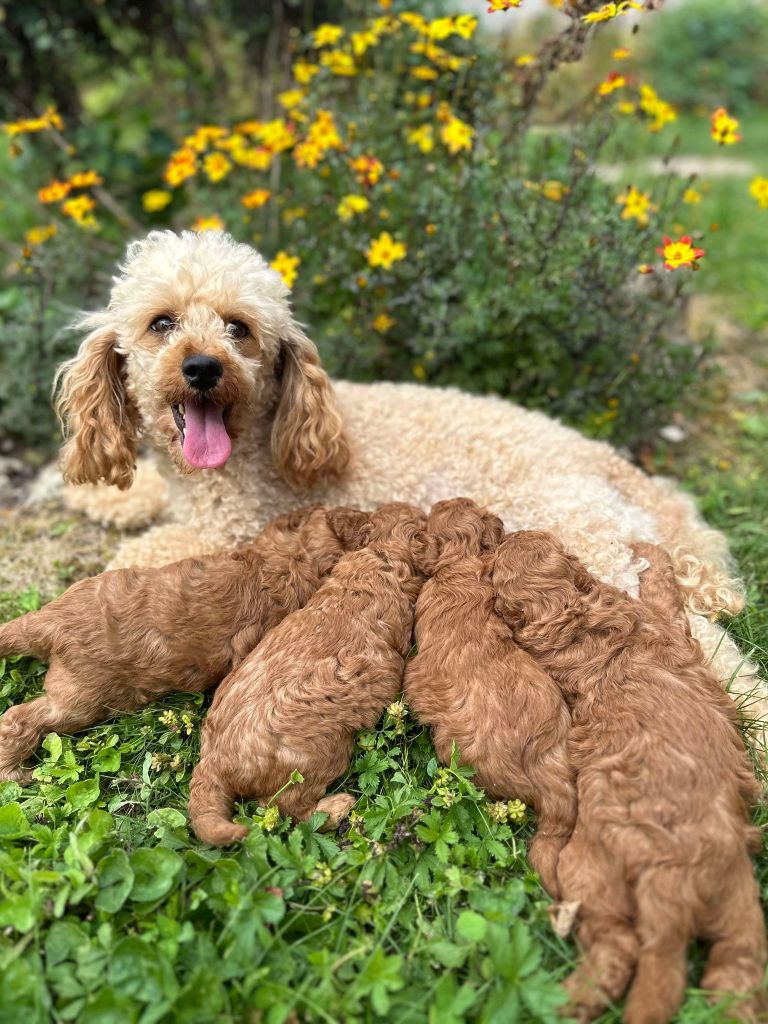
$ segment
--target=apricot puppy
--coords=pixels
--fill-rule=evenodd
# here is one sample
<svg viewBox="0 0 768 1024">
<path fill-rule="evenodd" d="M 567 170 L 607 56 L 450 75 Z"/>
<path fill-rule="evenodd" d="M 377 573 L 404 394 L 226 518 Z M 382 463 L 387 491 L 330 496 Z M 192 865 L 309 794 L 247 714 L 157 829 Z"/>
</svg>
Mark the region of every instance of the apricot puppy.
<svg viewBox="0 0 768 1024">
<path fill-rule="evenodd" d="M 271 630 L 249 657 L 221 683 L 203 726 L 201 758 L 193 773 L 190 789 L 190 820 L 199 839 L 221 846 L 246 836 L 248 829 L 231 821 L 234 797 L 252 797 L 265 804 L 274 796 L 282 814 L 306 820 L 316 810 L 329 812 L 331 824 L 345 817 L 355 798 L 343 793 L 323 798 L 329 784 L 346 770 L 352 754 L 356 731 L 372 727 L 401 688 L 404 659 L 411 644 L 414 603 L 422 581 L 414 565 L 413 542 L 426 523 L 423 513 L 409 505 L 394 502 L 369 515 L 338 509 L 329 520 L 347 548 L 363 548 L 344 555 L 308 604 Z M 294 771 L 303 775 L 303 783 L 288 785 Z"/>
<path fill-rule="evenodd" d="M 415 610 L 415 638 L 419 653 L 406 664 L 405 697 L 419 720 L 431 726 L 437 755 L 442 762 L 450 762 L 453 742 L 457 745 L 461 761 L 476 768 L 476 780 L 493 798 L 521 798 L 537 810 L 539 828 L 530 850 L 530 860 L 551 895 L 557 896 L 556 860 L 571 831 L 575 815 L 575 790 L 566 754 L 566 738 L 571 719 L 557 685 L 513 640 L 509 629 L 495 611 L 491 575 L 496 549 L 504 534 L 501 521 L 466 498 L 437 502 L 428 517 L 424 571 L 431 576 L 420 593 Z"/>
<path fill-rule="evenodd" d="M 493 575 L 498 610 L 512 629 L 516 641 L 559 683 L 574 718 L 567 748 L 577 776 L 578 811 L 575 829 L 557 864 L 562 899 L 579 902 L 578 935 L 586 954 L 566 983 L 573 1014 L 579 1021 L 589 1021 L 621 996 L 634 974 L 625 1009 L 626 1024 L 661 1024 L 670 1020 L 682 1001 L 686 982 L 686 949 L 697 936 L 712 943 L 701 984 L 706 989 L 746 997 L 728 1007 L 728 1019 L 761 1020 L 767 1007 L 760 993 L 766 960 L 766 936 L 758 888 L 749 855 L 757 836 L 747 817 L 760 792 L 738 731 L 734 707 L 704 662 L 701 650 L 684 623 L 682 602 L 667 553 L 651 545 L 636 545 L 636 552 L 651 563 L 641 578 L 639 601 L 597 580 L 548 533 L 522 532 L 508 537 L 499 548 Z"/>
<path fill-rule="evenodd" d="M 26 780 L 30 773 L 20 767 L 48 731 L 75 732 L 116 712 L 134 710 L 170 691 L 202 692 L 222 679 L 258 642 L 267 630 L 307 601 L 342 553 L 342 544 L 329 525 L 325 508 L 316 506 L 280 517 L 253 541 L 233 552 L 188 559 L 155 569 L 109 571 L 77 583 L 44 608 L 0 626 L 0 656 L 25 652 L 50 662 L 43 694 L 37 699 L 9 708 L 0 719 L 0 779 Z"/>
</svg>

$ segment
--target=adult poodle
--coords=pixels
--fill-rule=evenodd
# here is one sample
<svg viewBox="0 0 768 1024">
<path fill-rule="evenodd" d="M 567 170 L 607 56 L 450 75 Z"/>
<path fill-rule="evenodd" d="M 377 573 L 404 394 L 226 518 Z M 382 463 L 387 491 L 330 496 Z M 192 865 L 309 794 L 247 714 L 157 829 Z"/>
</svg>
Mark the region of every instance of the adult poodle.
<svg viewBox="0 0 768 1024">
<path fill-rule="evenodd" d="M 711 620 L 719 611 L 738 611 L 743 599 L 728 575 L 725 538 L 702 523 L 692 501 L 668 482 L 648 477 L 606 444 L 588 439 L 539 412 L 529 411 L 504 400 L 412 384 L 331 382 L 321 365 L 316 347 L 293 317 L 284 280 L 255 250 L 223 233 L 155 231 L 130 246 L 106 308 L 83 316 L 78 325 L 89 332 L 76 355 L 59 369 L 57 403 L 66 438 L 62 454 L 63 477 L 71 483 L 102 486 L 71 489 L 70 505 L 121 526 L 157 525 L 123 542 L 112 566 L 155 565 L 237 544 L 273 518 L 309 500 L 370 509 L 397 499 L 428 508 L 437 501 L 465 494 L 500 516 L 508 530 L 549 529 L 598 577 L 636 595 L 641 564 L 629 548 L 632 541 L 658 542 L 672 552 L 678 581 L 685 593 L 693 631 L 714 660 L 716 671 L 752 717 L 768 713 L 768 696 L 730 639 Z M 136 465 L 140 438 L 156 452 L 155 467 Z M 105 485 L 131 491 L 117 502 Z"/>
</svg>

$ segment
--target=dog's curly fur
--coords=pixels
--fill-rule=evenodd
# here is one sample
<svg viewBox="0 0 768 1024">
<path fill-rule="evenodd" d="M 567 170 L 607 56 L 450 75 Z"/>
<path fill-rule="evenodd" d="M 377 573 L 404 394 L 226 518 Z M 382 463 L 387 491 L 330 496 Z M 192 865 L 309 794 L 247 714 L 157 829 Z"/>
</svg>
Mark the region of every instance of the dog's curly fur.
<svg viewBox="0 0 768 1024">
<path fill-rule="evenodd" d="M 283 279 L 254 250 L 224 234 L 158 231 L 131 245 L 106 309 L 83 316 L 79 326 L 89 331 L 76 356 L 59 369 L 58 407 L 67 438 L 62 458 L 66 480 L 130 487 L 140 437 L 156 451 L 159 473 L 144 463 L 122 506 L 95 487 L 70 488 L 69 502 L 97 519 L 140 525 L 163 515 L 166 521 L 123 543 L 112 565 L 156 565 L 230 546 L 247 539 L 254 529 L 297 505 L 297 491 L 313 488 L 312 501 L 371 509 L 397 498 L 428 508 L 436 501 L 464 494 L 500 515 L 507 529 L 551 529 L 597 576 L 636 595 L 640 564 L 629 547 L 634 539 L 662 543 L 673 552 L 678 581 L 685 591 L 693 628 L 719 674 L 753 717 L 768 714 L 768 695 L 729 637 L 709 619 L 720 611 L 738 611 L 744 599 L 726 574 L 727 550 L 723 536 L 703 525 L 691 501 L 669 482 L 649 478 L 605 443 L 589 440 L 547 417 L 499 399 L 410 384 L 330 382 L 320 365 L 317 350 L 292 316 Z M 209 396 L 224 408 L 233 448 L 229 460 L 218 469 L 196 470 L 185 460 L 171 406 L 194 398 L 180 371 L 183 358 L 194 353 L 217 357 L 223 366 L 223 377 Z M 170 314 L 178 324 L 162 338 L 148 329 L 159 314 Z M 238 342 L 226 325 L 234 318 L 248 325 L 249 336 Z"/>
<path fill-rule="evenodd" d="M 640 600 L 633 600 L 615 588 L 599 582 L 548 533 L 530 531 L 508 537 L 498 549 L 493 576 L 497 608 L 519 643 L 557 682 L 571 708 L 573 722 L 568 741 L 569 759 L 577 775 L 578 811 L 574 834 L 559 856 L 558 879 L 563 900 L 580 902 L 578 934 L 586 956 L 566 984 L 578 1020 L 590 1020 L 621 995 L 634 973 L 624 1018 L 630 1024 L 662 1024 L 670 1019 L 682 1000 L 686 981 L 686 948 L 694 936 L 712 943 L 702 983 L 706 989 L 745 994 L 762 986 L 766 955 L 765 926 L 749 851 L 756 839 L 747 814 L 760 793 L 738 731 L 734 709 L 703 660 L 700 647 L 684 626 L 683 606 L 667 554 L 647 544 L 635 551 L 651 565 L 641 578 Z M 751 1021 L 767 1009 L 760 994 L 732 1009 L 732 1016 Z"/>
<path fill-rule="evenodd" d="M 529 851 L 530 860 L 550 894 L 557 897 L 556 865 L 560 851 L 571 833 L 576 812 L 575 791 L 566 753 L 566 738 L 571 718 L 556 683 L 513 641 L 509 629 L 495 612 L 491 572 L 496 549 L 503 536 L 502 521 L 465 498 L 436 503 L 429 514 L 422 568 L 428 577 L 415 606 L 415 639 L 419 653 L 406 664 L 405 696 L 417 719 L 431 727 L 437 756 L 449 764 L 455 742 L 462 762 L 474 766 L 476 780 L 492 798 L 521 798 L 536 809 L 539 829 Z"/>
<path fill-rule="evenodd" d="M 42 697 L 8 709 L 0 720 L 0 779 L 25 780 L 29 773 L 20 766 L 47 731 L 72 732 L 99 721 L 117 711 L 131 711 L 170 691 L 202 692 L 219 681 L 253 649 L 267 630 L 306 602 L 342 554 L 342 544 L 331 526 L 333 512 L 316 505 L 279 518 L 251 542 L 232 553 L 179 561 L 163 568 L 113 570 L 77 583 L 47 606 L 0 627 L 0 655 L 28 652 L 50 662 Z"/>
<path fill-rule="evenodd" d="M 288 616 L 220 686 L 203 725 L 201 755 L 190 784 L 190 820 L 199 839 L 220 846 L 246 836 L 248 829 L 231 821 L 234 796 L 250 796 L 265 804 L 275 795 L 280 812 L 302 820 L 316 811 L 327 811 L 333 824 L 339 822 L 355 801 L 345 792 L 323 798 L 329 784 L 347 769 L 357 731 L 372 727 L 401 687 L 404 661 L 411 643 L 414 603 L 423 579 L 414 567 L 414 544 L 425 523 L 425 515 L 413 506 L 395 502 L 371 514 L 347 510 L 338 510 L 333 523 L 348 548 L 362 547 L 343 556 L 320 588 L 303 609 Z M 304 782 L 289 785 L 293 771 L 301 772 Z"/>
</svg>

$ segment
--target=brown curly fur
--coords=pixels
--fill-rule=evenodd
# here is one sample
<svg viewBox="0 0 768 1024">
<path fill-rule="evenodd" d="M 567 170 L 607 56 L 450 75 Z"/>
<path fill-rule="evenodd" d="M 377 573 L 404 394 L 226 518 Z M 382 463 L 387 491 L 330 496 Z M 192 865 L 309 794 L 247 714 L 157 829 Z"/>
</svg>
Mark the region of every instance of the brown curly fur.
<svg viewBox="0 0 768 1024">
<path fill-rule="evenodd" d="M 476 782 L 493 798 L 520 798 L 537 810 L 539 829 L 530 849 L 530 860 L 551 895 L 557 896 L 556 864 L 559 853 L 571 832 L 575 815 L 575 790 L 566 754 L 566 737 L 571 718 L 555 682 L 514 643 L 509 629 L 495 612 L 491 575 L 494 553 L 503 536 L 502 522 L 467 498 L 437 502 L 429 516 L 423 569 L 431 578 L 423 587 L 415 609 L 415 638 L 419 653 L 405 667 L 405 696 L 418 720 L 431 726 L 439 760 L 449 764 L 455 742 L 462 762 L 474 766 Z"/>
<path fill-rule="evenodd" d="M 498 610 L 512 629 L 515 639 L 557 682 L 571 708 L 573 723 L 568 742 L 569 758 L 577 774 L 578 814 L 573 836 L 559 856 L 558 879 L 563 900 L 580 902 L 578 935 L 586 954 L 566 983 L 573 1013 L 580 1022 L 590 1020 L 621 995 L 635 973 L 624 1013 L 627 1024 L 660 1024 L 670 1019 L 682 1001 L 686 980 L 686 948 L 695 936 L 711 942 L 702 987 L 746 996 L 728 1011 L 732 1017 L 755 1021 L 765 1009 L 762 995 L 746 995 L 761 987 L 766 957 L 765 927 L 749 851 L 757 838 L 747 816 L 759 793 L 737 727 L 734 707 L 704 663 L 701 650 L 684 625 L 682 601 L 667 554 L 651 544 L 637 545 L 636 552 L 652 566 L 642 575 L 639 602 L 594 578 L 549 533 L 521 532 L 506 539 L 498 550 L 493 578 Z"/>
<path fill-rule="evenodd" d="M 110 571 L 75 584 L 48 606 L 0 627 L 0 654 L 29 653 L 50 662 L 42 697 L 9 709 L 0 720 L 0 779 L 25 779 L 29 774 L 20 767 L 47 731 L 72 732 L 99 721 L 116 711 L 131 711 L 170 691 L 201 692 L 218 682 L 252 650 L 267 630 L 306 602 L 342 553 L 342 544 L 330 524 L 333 513 L 318 505 L 278 518 L 251 543 L 232 552 L 181 561 L 156 569 Z"/>
<path fill-rule="evenodd" d="M 201 758 L 193 773 L 190 789 L 190 820 L 197 835 L 204 841 L 221 846 L 246 836 L 248 829 L 231 821 L 235 795 L 252 797 L 265 804 L 274 796 L 281 813 L 306 820 L 316 810 L 328 812 L 333 824 L 345 816 L 355 798 L 342 792 L 322 799 L 330 783 L 347 769 L 357 730 L 371 728 L 401 687 L 404 660 L 411 642 L 414 603 L 422 581 L 414 565 L 413 549 L 426 518 L 416 507 L 394 502 L 369 515 L 340 510 L 332 523 L 348 546 L 366 547 L 343 556 L 313 598 L 272 630 L 242 665 L 222 682 L 203 726 Z M 289 785 L 293 771 L 301 772 L 304 782 Z"/>
</svg>

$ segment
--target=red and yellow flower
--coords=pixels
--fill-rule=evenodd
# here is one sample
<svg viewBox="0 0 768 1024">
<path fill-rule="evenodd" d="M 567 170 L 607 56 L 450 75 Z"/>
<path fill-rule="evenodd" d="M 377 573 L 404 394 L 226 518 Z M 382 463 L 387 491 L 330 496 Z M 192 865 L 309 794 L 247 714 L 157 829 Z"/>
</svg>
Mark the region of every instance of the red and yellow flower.
<svg viewBox="0 0 768 1024">
<path fill-rule="evenodd" d="M 620 89 L 624 88 L 627 84 L 627 80 L 625 76 L 615 71 L 611 71 L 604 81 L 599 84 L 597 91 L 599 96 L 607 96 Z"/>
<path fill-rule="evenodd" d="M 675 242 L 668 236 L 663 237 L 663 246 L 657 248 L 657 252 L 663 257 L 665 269 L 674 270 L 684 266 L 694 270 L 698 269 L 698 260 L 705 255 L 705 249 L 694 247 L 691 236 L 683 236 Z"/>
<path fill-rule="evenodd" d="M 711 136 L 719 145 L 731 145 L 741 140 L 742 136 L 738 132 L 740 122 L 729 114 L 726 108 L 721 107 L 715 110 L 710 116 L 711 128 Z"/>
<path fill-rule="evenodd" d="M 241 204 L 248 209 L 258 209 L 267 203 L 271 197 L 272 192 L 268 189 L 258 188 L 241 197 Z"/>
</svg>

